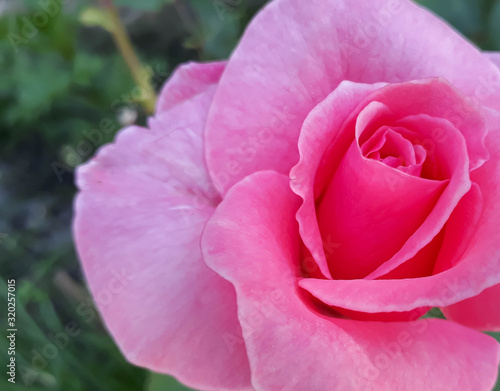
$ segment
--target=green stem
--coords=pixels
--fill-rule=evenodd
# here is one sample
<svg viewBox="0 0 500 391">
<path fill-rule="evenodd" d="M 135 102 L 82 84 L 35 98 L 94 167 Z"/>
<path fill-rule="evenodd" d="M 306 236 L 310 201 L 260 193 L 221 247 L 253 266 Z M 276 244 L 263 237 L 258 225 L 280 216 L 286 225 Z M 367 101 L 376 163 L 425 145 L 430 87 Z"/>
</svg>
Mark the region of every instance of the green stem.
<svg viewBox="0 0 500 391">
<path fill-rule="evenodd" d="M 126 63 L 133 77 L 135 82 L 141 89 L 141 103 L 147 114 L 152 114 L 154 111 L 157 98 L 149 76 L 146 70 L 140 61 L 133 47 L 129 36 L 121 20 L 117 9 L 111 0 L 101 0 L 101 4 L 106 8 L 109 13 L 112 28 L 110 31 L 114 41 Z"/>
</svg>

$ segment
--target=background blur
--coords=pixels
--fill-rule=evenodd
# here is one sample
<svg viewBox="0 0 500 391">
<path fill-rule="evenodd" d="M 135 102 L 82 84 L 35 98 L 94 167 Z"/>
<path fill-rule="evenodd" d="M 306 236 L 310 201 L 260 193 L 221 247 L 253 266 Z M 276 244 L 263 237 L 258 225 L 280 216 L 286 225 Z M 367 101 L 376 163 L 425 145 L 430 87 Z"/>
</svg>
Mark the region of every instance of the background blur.
<svg viewBox="0 0 500 391">
<path fill-rule="evenodd" d="M 69 0 L 0 0 L 0 316 L 2 329 L 6 323 L 6 280 L 16 278 L 17 328 L 16 353 L 17 373 L 15 386 L 5 380 L 7 340 L 0 337 L 1 377 L 0 389 L 51 390 L 69 391 L 186 390 L 171 378 L 150 373 L 127 363 L 104 330 L 86 290 L 72 243 L 71 230 L 72 200 L 75 193 L 73 173 L 75 167 L 90 158 L 97 147 L 112 140 L 114 133 L 122 126 L 132 123 L 144 123 L 148 106 L 137 93 L 137 85 L 110 34 L 105 1 Z M 178 64 L 190 60 L 208 60 L 228 58 L 248 22 L 266 0 L 113 0 L 143 65 L 143 79 L 157 90 Z M 500 50 L 500 0 L 421 0 L 420 2 L 451 22 L 454 26 L 483 49 Z M 43 350 L 69 324 L 78 325 L 80 332 L 55 352 Z M 104 121 L 116 130 L 103 136 L 103 132 L 92 132 Z"/>
</svg>

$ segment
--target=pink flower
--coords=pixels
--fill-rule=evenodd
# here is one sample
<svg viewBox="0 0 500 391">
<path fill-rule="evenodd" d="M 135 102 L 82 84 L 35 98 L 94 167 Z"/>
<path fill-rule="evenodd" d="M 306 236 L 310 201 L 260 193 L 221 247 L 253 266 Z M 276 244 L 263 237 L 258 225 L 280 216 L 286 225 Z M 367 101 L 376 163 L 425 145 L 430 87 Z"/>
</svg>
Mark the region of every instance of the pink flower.
<svg viewBox="0 0 500 391">
<path fill-rule="evenodd" d="M 477 330 L 500 330 L 500 69 L 500 54 L 484 55 L 440 20 L 407 0 L 276 0 L 253 20 L 228 63 L 188 64 L 180 67 L 166 84 L 148 128 L 130 127 L 120 132 L 114 144 L 102 148 L 93 160 L 79 169 L 75 224 L 76 245 L 92 292 L 106 324 L 125 356 L 133 363 L 175 376 L 189 386 L 206 390 L 462 390 L 492 390 L 497 376 L 500 354 L 499 342 Z M 417 319 L 432 307 L 441 307 L 448 319 Z"/>
</svg>

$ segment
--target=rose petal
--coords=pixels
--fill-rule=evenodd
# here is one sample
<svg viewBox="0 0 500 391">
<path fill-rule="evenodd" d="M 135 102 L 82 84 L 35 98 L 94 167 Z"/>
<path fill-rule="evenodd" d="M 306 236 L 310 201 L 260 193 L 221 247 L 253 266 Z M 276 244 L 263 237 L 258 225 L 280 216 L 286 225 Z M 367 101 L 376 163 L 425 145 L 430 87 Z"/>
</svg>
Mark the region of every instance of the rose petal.
<svg viewBox="0 0 500 391">
<path fill-rule="evenodd" d="M 449 319 L 475 329 L 486 331 L 496 331 L 500 332 L 500 312 L 499 308 L 500 296 L 500 284 L 487 289 L 477 296 L 468 299 L 448 307 L 442 308 L 444 315 Z"/>
<path fill-rule="evenodd" d="M 367 153 L 364 152 L 363 155 L 370 159 L 370 154 L 377 153 L 378 159 L 379 160 L 391 158 L 401 161 L 399 162 L 407 166 L 416 164 L 415 150 L 413 144 L 399 133 L 393 129 L 389 128 L 379 135 L 378 145 L 371 152 Z M 397 168 L 398 166 L 393 167 Z"/>
<path fill-rule="evenodd" d="M 448 307 L 442 308 L 446 317 L 455 321 L 480 330 L 500 331 L 500 312 L 498 303 L 500 299 L 500 284 L 487 289 L 478 295 Z M 500 130 L 498 129 L 491 136 L 489 144 L 492 148 L 492 160 L 491 165 L 496 164 L 496 173 L 490 172 L 483 170 L 473 174 L 473 179 L 477 181 L 481 186 L 484 196 L 488 198 L 488 202 L 484 206 L 484 214 L 481 219 L 490 222 L 491 226 L 485 227 L 491 231 L 484 230 L 475 235 L 488 235 L 492 241 L 496 240 L 496 243 L 491 241 L 492 250 L 494 246 L 498 247 L 500 232 L 498 228 L 495 229 L 493 221 L 497 220 L 497 227 L 499 218 L 498 213 L 494 213 L 495 209 L 497 212 L 500 201 L 500 187 L 497 182 L 491 180 L 491 178 L 498 178 L 500 169 Z M 500 113 L 489 111 L 492 123 L 500 124 Z M 470 211 L 467 211 L 465 221 L 473 222 L 474 216 Z M 497 276 L 500 272 L 498 269 L 493 274 Z M 499 258 L 500 254 L 497 252 L 496 257 Z M 496 57 L 500 60 L 500 55 Z"/>
<path fill-rule="evenodd" d="M 431 169 L 437 168 L 442 176 L 450 180 L 431 212 L 426 216 L 425 220 L 409 238 L 394 256 L 380 266 L 366 278 L 371 279 L 379 278 L 393 270 L 415 255 L 435 238 L 445 225 L 460 200 L 470 189 L 471 185 L 469 177 L 469 163 L 467 155 L 467 148 L 461 133 L 446 119 L 436 118 L 421 114 L 407 117 L 396 121 L 395 125 L 412 130 L 416 135 L 412 141 L 416 144 L 425 140 L 433 144 L 433 148 L 427 151 L 427 160 L 433 159 L 435 161 Z M 416 195 L 403 200 L 409 205 L 413 205 L 413 199 L 418 200 Z M 434 134 L 437 128 L 447 137 L 436 138 Z M 391 221 L 394 225 L 398 218 L 394 216 Z M 393 190 L 398 185 L 391 183 Z M 411 138 L 412 134 L 407 134 L 406 138 Z M 422 170 L 426 170 L 425 163 Z"/>
<path fill-rule="evenodd" d="M 500 356 L 500 346 L 493 338 L 448 321 L 433 319 L 401 323 L 364 322 L 330 318 L 318 313 L 305 297 L 300 297 L 297 288 L 299 253 L 299 236 L 294 214 L 300 202 L 288 187 L 288 177 L 272 172 L 260 172 L 246 178 L 230 190 L 207 225 L 202 240 L 203 257 L 210 266 L 233 284 L 237 292 L 238 312 L 252 369 L 252 383 L 257 390 L 395 390 L 458 389 L 466 391 L 491 390 L 495 382 Z"/>
<path fill-rule="evenodd" d="M 480 188 L 477 184 L 473 183 L 471 189 L 451 215 L 442 233 L 446 235 L 440 247 L 439 255 L 434 266 L 433 274 L 437 274 L 449 269 L 460 262 L 465 252 L 469 246 L 476 229 L 483 210 L 483 200 Z"/>
<path fill-rule="evenodd" d="M 361 150 L 364 156 L 371 159 L 378 160 L 389 166 L 397 169 L 412 176 L 421 177 L 422 166 L 426 159 L 427 153 L 425 149 L 420 144 L 414 145 L 401 135 L 401 128 L 397 128 L 384 126 L 375 132 L 371 139 L 361 146 Z M 382 159 L 381 154 L 386 157 Z"/>
<path fill-rule="evenodd" d="M 241 329 L 237 319 L 234 287 L 204 265 L 198 243 L 205 224 L 220 199 L 210 180 L 203 159 L 203 129 L 215 86 L 211 86 L 188 100 L 176 103 L 175 107 L 150 120 L 152 130 L 134 127 L 121 131 L 114 144 L 104 147 L 93 160 L 78 170 L 78 183 L 80 190 L 75 206 L 76 213 L 74 229 L 76 244 L 88 283 L 104 321 L 125 356 L 134 364 L 177 377 L 189 386 L 206 390 L 251 390 L 248 361 L 243 341 L 233 342 Z M 115 275 L 126 273 L 117 281 Z"/>
<path fill-rule="evenodd" d="M 167 83 L 165 83 L 158 97 L 156 108 L 156 114 L 161 113 L 170 109 L 176 105 L 190 99 L 199 94 L 204 92 L 210 86 L 218 82 L 226 65 L 226 62 L 220 61 L 221 62 L 201 63 L 191 62 L 180 65 L 176 69 L 172 74 Z"/>
<path fill-rule="evenodd" d="M 323 155 L 335 157 L 340 160 L 353 139 L 353 134 L 344 134 L 340 131 L 344 122 L 356 108 L 362 100 L 385 84 L 366 85 L 344 81 L 326 99 L 313 109 L 304 122 L 298 145 L 300 156 L 300 161 L 290 172 L 292 190 L 304 200 L 297 213 L 297 218 L 302 240 L 310 252 L 318 268 L 325 277 L 332 278 L 326 260 L 324 247 L 328 249 L 327 253 L 333 251 L 337 246 L 332 242 L 323 243 L 319 229 L 315 209 L 315 201 L 322 190 L 320 186 L 315 187 L 315 182 L 323 185 L 328 182 L 334 168 L 338 162 L 324 162 Z M 311 266 L 307 271 L 315 271 Z M 323 159 L 323 166 L 319 167 Z"/>
<path fill-rule="evenodd" d="M 317 207 L 317 218 L 323 240 L 327 238 L 337 244 L 335 250 L 326 254 L 333 279 L 345 279 L 364 278 L 392 258 L 425 221 L 447 189 L 447 183 L 440 181 L 434 181 L 408 175 L 371 159 L 365 159 L 354 141 L 338 167 L 334 177 Z M 410 259 L 419 250 L 418 245 L 425 246 L 434 236 L 415 243 L 414 253 L 406 251 L 398 258 L 401 262 Z M 443 214 L 444 223 L 448 217 L 444 211 L 439 211 Z M 432 230 L 426 229 L 426 234 L 432 234 Z M 449 205 L 450 213 L 455 205 Z M 397 263 L 390 263 L 391 268 Z"/>
<path fill-rule="evenodd" d="M 376 0 L 372 1 L 358 0 L 277 0 L 265 7 L 250 24 L 232 56 L 219 85 L 207 127 L 207 161 L 213 180 L 222 193 L 248 174 L 265 169 L 273 169 L 286 174 L 298 159 L 296 147 L 300 128 L 308 113 L 345 79 L 362 83 L 387 82 L 393 83 L 439 75 L 484 105 L 500 110 L 500 71 L 479 51 L 442 21 L 410 1 Z M 233 171 L 227 165 L 239 168 Z"/>
<path fill-rule="evenodd" d="M 319 300 L 330 306 L 343 309 L 338 311 L 347 314 L 346 309 L 353 311 L 370 313 L 370 316 L 349 312 L 349 316 L 356 315 L 354 319 L 382 319 L 389 320 L 397 315 L 401 318 L 406 314 L 409 320 L 414 315 L 408 312 L 414 309 L 432 307 L 434 304 L 428 302 L 429 296 L 435 300 L 428 292 L 433 289 L 433 293 L 438 299 L 444 298 L 451 300 L 465 289 L 464 282 L 454 280 L 450 278 L 424 277 L 450 269 L 460 262 L 473 234 L 477 227 L 477 220 L 482 208 L 481 196 L 478 186 L 474 185 L 469 193 L 464 196 L 453 213 L 449 220 L 451 225 L 446 227 L 431 243 L 418 252 L 414 258 L 409 260 L 377 280 L 336 280 L 333 284 L 326 281 L 309 278 L 300 280 L 299 285 Z M 425 266 L 431 266 L 431 273 L 422 274 L 422 278 L 408 278 L 412 273 L 418 277 L 419 268 L 424 267 L 424 272 L 428 271 Z M 432 263 L 429 265 L 429 258 L 436 261 L 432 274 Z M 474 218 L 464 218 L 471 213 Z"/>
</svg>

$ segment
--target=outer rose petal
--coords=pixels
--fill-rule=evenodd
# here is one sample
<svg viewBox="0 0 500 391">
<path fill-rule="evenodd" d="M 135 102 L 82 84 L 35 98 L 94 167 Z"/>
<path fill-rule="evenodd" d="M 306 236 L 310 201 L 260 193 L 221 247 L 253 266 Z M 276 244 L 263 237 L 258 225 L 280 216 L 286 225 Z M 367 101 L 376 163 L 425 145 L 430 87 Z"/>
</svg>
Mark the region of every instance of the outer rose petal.
<svg viewBox="0 0 500 391">
<path fill-rule="evenodd" d="M 407 0 L 311 0 L 278 0 L 271 3 L 253 20 L 231 58 L 221 80 L 207 126 L 207 162 L 216 186 L 223 192 L 248 174 L 265 169 L 273 169 L 286 174 L 298 158 L 296 147 L 300 127 L 309 112 L 344 80 L 363 83 L 386 82 L 392 83 L 437 76 L 445 78 L 469 96 L 490 107 L 500 110 L 500 71 L 479 51 L 438 18 Z"/>
<path fill-rule="evenodd" d="M 209 87 L 219 80 L 227 62 L 222 62 L 200 63 L 192 62 L 180 65 L 174 72 L 159 94 L 156 110 L 157 114 L 168 110 L 174 106 L 187 100 L 203 92 Z"/>
<path fill-rule="evenodd" d="M 492 338 L 451 322 L 435 319 L 401 323 L 364 322 L 331 318 L 321 315 L 300 296 L 296 285 L 299 257 L 298 247 L 299 239 L 298 228 L 294 215 L 300 202 L 288 187 L 288 177 L 272 172 L 259 172 L 246 178 L 230 190 L 207 225 L 202 240 L 204 259 L 211 267 L 235 285 L 238 301 L 238 312 L 252 368 L 252 383 L 257 390 L 340 390 L 438 390 L 489 391 L 494 385 L 500 358 L 500 345 Z"/>
<path fill-rule="evenodd" d="M 499 307 L 500 297 L 500 285 L 495 285 L 476 296 L 463 301 L 443 309 L 444 314 L 450 319 L 476 329 L 494 331 L 500 331 L 500 311 Z M 500 186 L 497 180 L 492 178 L 500 178 L 500 130 L 498 129 L 491 136 L 489 144 L 491 147 L 493 163 L 497 168 L 496 173 L 490 173 L 486 171 L 475 173 L 473 177 L 488 193 L 489 202 L 484 206 L 485 213 L 484 220 L 488 215 L 493 223 L 496 218 L 497 224 L 497 229 L 492 225 L 489 232 L 486 230 L 482 231 L 481 235 L 489 235 L 493 241 L 496 239 L 496 244 L 491 243 L 491 246 L 498 246 L 500 234 L 498 227 L 499 216 L 498 207 L 500 203 Z M 493 122 L 500 124 L 500 113 L 494 112 L 489 112 Z M 497 276 L 500 274 L 500 268 L 495 271 Z M 500 258 L 500 254 L 497 250 L 496 258 Z M 497 211 L 495 214 L 493 210 Z"/>
<path fill-rule="evenodd" d="M 125 356 L 133 363 L 156 371 L 174 375 L 189 386 L 206 390 L 251 390 L 248 360 L 244 344 L 232 345 L 230 337 L 242 333 L 236 314 L 235 288 L 204 265 L 199 243 L 203 227 L 219 201 L 219 196 L 211 184 L 203 160 L 203 128 L 215 85 L 151 120 L 152 130 L 134 127 L 121 131 L 114 144 L 104 147 L 92 161 L 78 170 L 78 184 L 81 190 L 76 201 L 75 239 L 88 283 L 106 324 Z"/>
</svg>

